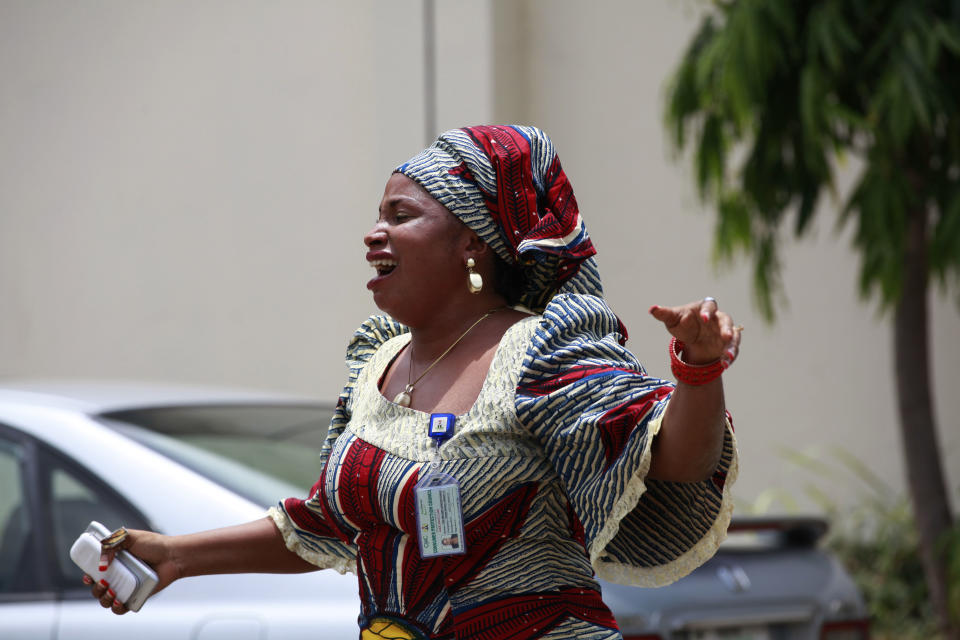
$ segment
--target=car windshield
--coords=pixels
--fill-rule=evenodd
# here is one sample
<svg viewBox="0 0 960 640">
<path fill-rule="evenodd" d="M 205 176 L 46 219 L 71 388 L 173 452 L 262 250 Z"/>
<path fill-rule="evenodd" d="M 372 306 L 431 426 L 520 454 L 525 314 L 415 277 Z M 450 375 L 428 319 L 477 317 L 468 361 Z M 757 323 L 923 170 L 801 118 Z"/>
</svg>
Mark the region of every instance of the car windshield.
<svg viewBox="0 0 960 640">
<path fill-rule="evenodd" d="M 105 424 L 144 445 L 263 506 L 274 505 L 279 498 L 304 494 L 316 482 L 320 468 L 319 452 L 325 437 L 332 409 L 318 405 L 252 405 L 248 404 L 149 408 L 111 412 L 102 416 Z"/>
</svg>

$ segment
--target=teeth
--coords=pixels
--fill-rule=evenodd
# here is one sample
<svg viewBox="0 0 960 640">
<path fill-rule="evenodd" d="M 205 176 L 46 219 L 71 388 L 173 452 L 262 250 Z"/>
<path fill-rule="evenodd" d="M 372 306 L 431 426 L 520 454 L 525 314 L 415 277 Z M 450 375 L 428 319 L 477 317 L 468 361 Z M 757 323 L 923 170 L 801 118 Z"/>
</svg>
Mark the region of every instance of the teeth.
<svg viewBox="0 0 960 640">
<path fill-rule="evenodd" d="M 374 268 L 387 267 L 394 267 L 398 264 L 395 260 L 379 259 L 370 261 L 369 260 L 369 265 Z"/>
</svg>

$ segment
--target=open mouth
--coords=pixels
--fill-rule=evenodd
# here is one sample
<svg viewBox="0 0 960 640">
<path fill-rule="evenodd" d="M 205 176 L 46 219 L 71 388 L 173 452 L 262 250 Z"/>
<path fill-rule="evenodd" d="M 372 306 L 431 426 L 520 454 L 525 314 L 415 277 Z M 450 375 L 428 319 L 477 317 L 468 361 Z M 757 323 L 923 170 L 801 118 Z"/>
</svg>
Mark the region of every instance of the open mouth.
<svg viewBox="0 0 960 640">
<path fill-rule="evenodd" d="M 374 260 L 369 263 L 376 271 L 378 276 L 385 276 L 392 272 L 397 267 L 397 262 L 392 260 L 382 260 Z"/>
</svg>

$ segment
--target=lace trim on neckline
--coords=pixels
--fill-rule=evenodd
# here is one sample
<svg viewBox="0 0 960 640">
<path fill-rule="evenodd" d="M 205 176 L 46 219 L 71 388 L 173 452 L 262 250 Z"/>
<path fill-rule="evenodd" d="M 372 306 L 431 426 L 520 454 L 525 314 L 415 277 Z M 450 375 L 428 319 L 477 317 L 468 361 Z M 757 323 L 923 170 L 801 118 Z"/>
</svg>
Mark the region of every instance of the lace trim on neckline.
<svg viewBox="0 0 960 640">
<path fill-rule="evenodd" d="M 430 413 L 397 405 L 383 395 L 377 385 L 388 364 L 410 340 L 410 333 L 391 338 L 379 348 L 364 368 L 357 382 L 351 420 L 346 429 L 367 442 L 408 459 L 427 461 L 432 456 L 435 446 L 426 433 Z M 491 429 L 497 424 L 513 424 L 516 420 L 514 401 L 522 361 L 540 319 L 539 315 L 519 320 L 507 329 L 500 341 L 477 399 L 467 412 L 457 417 L 457 428 L 453 439 L 447 442 L 441 451 L 441 457 L 454 457 L 460 443 L 477 448 L 476 438 L 471 438 L 469 431 L 483 430 L 489 424 Z M 491 450 L 485 453 L 492 456 L 497 453 Z"/>
</svg>

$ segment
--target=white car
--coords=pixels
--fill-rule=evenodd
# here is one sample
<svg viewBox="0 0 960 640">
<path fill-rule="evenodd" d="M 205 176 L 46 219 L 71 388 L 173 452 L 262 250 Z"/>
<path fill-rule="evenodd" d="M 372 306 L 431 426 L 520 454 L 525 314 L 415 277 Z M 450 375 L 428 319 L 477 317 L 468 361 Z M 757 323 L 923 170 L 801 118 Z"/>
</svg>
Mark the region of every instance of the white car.
<svg viewBox="0 0 960 640">
<path fill-rule="evenodd" d="M 283 640 L 358 637 L 359 598 L 356 577 L 328 570 L 296 575 L 250 574 L 188 578 L 150 598 L 140 612 L 116 616 L 93 600 L 69 554 L 70 545 L 93 519 L 113 528 L 122 525 L 176 535 L 264 518 L 266 508 L 284 497 L 304 494 L 306 490 L 136 426 L 125 424 L 110 416 L 148 406 L 162 418 L 190 404 L 198 416 L 208 410 L 230 424 L 257 421 L 263 430 L 293 428 L 312 418 L 308 429 L 326 430 L 326 424 L 316 422 L 316 411 L 305 413 L 293 399 L 262 394 L 240 394 L 159 387 L 76 385 L 60 386 L 0 385 L 0 636 L 3 640 L 172 639 L 211 640 Z"/>
<path fill-rule="evenodd" d="M 73 541 L 94 518 L 111 528 L 121 525 L 178 534 L 263 518 L 266 508 L 284 497 L 304 494 L 319 476 L 319 453 L 332 412 L 331 406 L 314 400 L 258 393 L 150 385 L 34 384 L 0 382 L 0 640 L 149 639 L 240 640 L 356 639 L 360 607 L 356 577 L 327 570 L 308 574 L 208 576 L 183 580 L 148 600 L 140 612 L 117 617 L 94 602 L 67 553 Z M 691 575 L 661 589 L 643 589 L 601 582 L 604 598 L 620 624 L 625 640 L 868 640 L 869 624 L 865 604 L 852 580 L 834 556 L 816 545 L 827 524 L 812 518 L 734 519 L 729 542 Z"/>
</svg>

